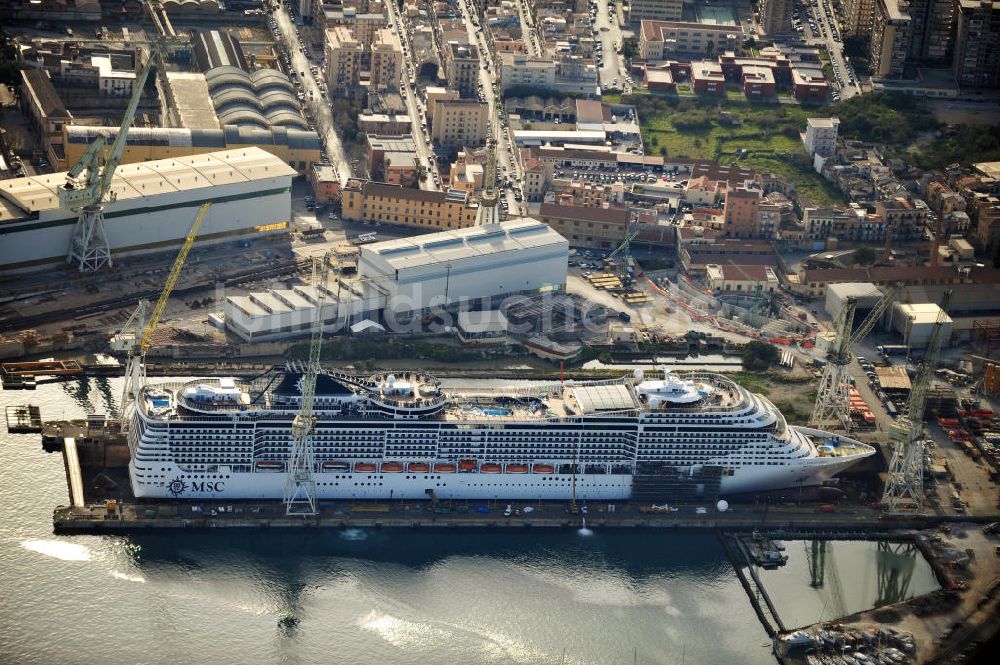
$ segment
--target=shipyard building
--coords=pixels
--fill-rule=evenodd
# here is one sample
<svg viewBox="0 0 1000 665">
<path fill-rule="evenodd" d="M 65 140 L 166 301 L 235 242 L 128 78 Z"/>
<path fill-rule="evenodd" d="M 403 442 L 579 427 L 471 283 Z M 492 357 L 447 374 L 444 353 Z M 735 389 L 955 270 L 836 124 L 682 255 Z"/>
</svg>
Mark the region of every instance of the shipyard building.
<svg viewBox="0 0 1000 665">
<path fill-rule="evenodd" d="M 322 315 L 327 329 L 331 332 L 365 319 L 382 320 L 391 329 L 397 319 L 435 307 L 465 303 L 471 310 L 495 308 L 495 299 L 514 294 L 564 290 L 567 281 L 568 241 L 547 225 L 530 218 L 520 218 L 495 225 L 472 227 L 361 246 L 357 277 L 330 279 Z M 268 341 L 305 335 L 316 318 L 319 292 L 317 285 L 299 285 L 291 288 L 227 297 L 224 311 L 226 327 L 244 341 Z"/>
<path fill-rule="evenodd" d="M 279 158 L 256 147 L 245 148 L 120 166 L 115 173 L 111 188 L 113 200 L 105 205 L 105 229 L 113 254 L 118 255 L 165 250 L 180 244 L 188 232 L 201 204 L 208 201 L 213 203 L 206 216 L 197 241 L 201 244 L 287 230 L 291 216 L 290 187 L 296 171 Z M 0 273 L 36 270 L 65 262 L 78 214 L 74 211 L 60 207 L 58 190 L 66 181 L 66 172 L 0 181 Z"/>
</svg>

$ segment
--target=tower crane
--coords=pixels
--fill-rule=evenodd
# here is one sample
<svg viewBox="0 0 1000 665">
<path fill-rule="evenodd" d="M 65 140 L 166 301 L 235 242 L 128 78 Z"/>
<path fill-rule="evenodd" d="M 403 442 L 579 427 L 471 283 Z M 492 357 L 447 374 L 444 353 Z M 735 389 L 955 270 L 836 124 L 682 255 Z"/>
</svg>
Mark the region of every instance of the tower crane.
<svg viewBox="0 0 1000 665">
<path fill-rule="evenodd" d="M 849 394 L 846 383 L 847 369 L 853 358 L 853 349 L 869 334 L 891 303 L 895 301 L 902 287 L 901 283 L 888 286 L 879 301 L 857 329 L 852 333 L 853 320 L 857 306 L 857 298 L 847 297 L 838 315 L 836 327 L 836 341 L 828 356 L 829 360 L 823 371 L 811 420 L 812 424 L 818 427 L 830 421 L 839 421 L 848 433 L 850 429 Z"/>
<path fill-rule="evenodd" d="M 316 382 L 321 369 L 320 364 L 324 323 L 323 310 L 327 298 L 331 256 L 327 254 L 321 261 L 316 307 L 317 315 L 312 323 L 309 356 L 301 381 L 301 399 L 299 412 L 294 418 L 291 429 L 292 437 L 288 474 L 284 490 L 284 500 L 287 515 L 309 516 L 318 514 L 318 506 L 314 473 L 315 460 L 312 435 L 315 424 L 314 409 Z"/>
<path fill-rule="evenodd" d="M 179 251 L 159 297 L 147 321 L 149 302 L 145 300 L 141 301 L 120 332 L 111 337 L 110 346 L 113 351 L 125 352 L 128 358 L 121 407 L 122 415 L 128 402 L 135 398 L 145 382 L 145 356 L 151 344 L 153 334 L 164 312 L 170 296 L 177 282 L 188 255 L 212 202 L 204 202 L 201 207 Z"/>
<path fill-rule="evenodd" d="M 927 391 L 944 342 L 944 331 L 948 318 L 947 311 L 952 293 L 950 289 L 943 294 L 938 314 L 922 360 L 916 372 L 904 412 L 890 430 L 889 436 L 892 453 L 883 494 L 883 506 L 888 513 L 920 513 L 923 509 L 923 469 L 924 447 L 922 437 Z"/>
<path fill-rule="evenodd" d="M 152 47 L 147 61 L 135 81 L 131 98 L 110 150 L 106 151 L 107 138 L 103 135 L 98 136 L 74 165 L 68 170 L 66 182 L 58 188 L 60 207 L 79 212 L 67 256 L 67 263 L 78 263 L 80 272 L 93 271 L 112 266 L 112 258 L 104 223 L 104 204 L 116 201 L 116 193 L 110 190 L 114 174 L 119 165 L 126 142 L 128 131 L 132 124 L 147 80 L 160 53 L 160 47 L 169 41 L 164 41 Z"/>
</svg>

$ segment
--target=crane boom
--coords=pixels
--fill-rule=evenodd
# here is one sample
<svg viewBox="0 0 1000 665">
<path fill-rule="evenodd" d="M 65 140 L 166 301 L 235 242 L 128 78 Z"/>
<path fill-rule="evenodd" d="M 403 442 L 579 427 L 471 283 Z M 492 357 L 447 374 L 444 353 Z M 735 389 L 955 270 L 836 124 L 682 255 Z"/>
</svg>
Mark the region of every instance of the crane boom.
<svg viewBox="0 0 1000 665">
<path fill-rule="evenodd" d="M 896 283 L 887 287 L 882 296 L 857 329 L 851 336 L 850 341 L 850 348 L 852 352 L 854 348 L 864 340 L 881 318 L 892 302 L 895 302 L 902 288 L 902 283 Z"/>
<path fill-rule="evenodd" d="M 316 317 L 312 323 L 308 362 L 301 380 L 301 395 L 300 408 L 292 423 L 292 445 L 284 496 L 287 515 L 315 515 L 318 511 L 315 481 L 313 475 L 314 458 L 311 437 L 315 423 L 314 410 L 316 382 L 319 374 L 324 323 L 323 311 L 327 296 L 330 267 L 330 255 L 326 254 L 322 260 L 316 303 Z"/>
<path fill-rule="evenodd" d="M 178 279 L 184 264 L 208 210 L 212 202 L 204 202 L 200 209 L 183 243 L 151 316 L 149 320 L 144 327 L 140 345 L 140 353 L 144 356 L 149 347 L 153 333 L 162 316 L 172 291 Z"/>
<path fill-rule="evenodd" d="M 112 351 L 125 352 L 128 357 L 120 411 L 124 415 L 128 401 L 134 398 L 145 383 L 145 357 L 151 343 L 153 334 L 164 312 L 167 303 L 203 221 L 211 202 L 204 202 L 201 207 L 179 251 L 151 316 L 147 319 L 149 301 L 141 300 L 138 306 L 120 331 L 111 337 L 110 346 Z M 122 421 L 123 430 L 127 422 L 123 416 Z"/>
</svg>

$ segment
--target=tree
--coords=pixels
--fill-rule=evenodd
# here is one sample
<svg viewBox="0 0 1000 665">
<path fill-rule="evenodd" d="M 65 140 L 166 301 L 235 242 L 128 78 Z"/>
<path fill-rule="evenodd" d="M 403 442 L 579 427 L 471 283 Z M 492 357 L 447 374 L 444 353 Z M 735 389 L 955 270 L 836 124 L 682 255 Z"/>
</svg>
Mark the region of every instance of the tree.
<svg viewBox="0 0 1000 665">
<path fill-rule="evenodd" d="M 753 371 L 763 371 L 769 369 L 779 358 L 779 353 L 775 346 L 766 342 L 755 340 L 745 345 L 741 352 L 741 358 L 745 369 Z"/>
<path fill-rule="evenodd" d="M 633 59 L 638 53 L 638 39 L 634 37 L 623 40 L 621 54 L 627 59 Z"/>
<path fill-rule="evenodd" d="M 854 57 L 863 58 L 868 56 L 870 37 L 859 33 L 859 35 L 850 36 L 843 38 L 843 54 L 845 57 L 852 58 Z"/>
<path fill-rule="evenodd" d="M 871 265 L 878 259 L 879 255 L 877 251 L 872 246 L 863 246 L 855 250 L 853 260 L 855 264 L 865 266 Z"/>
</svg>

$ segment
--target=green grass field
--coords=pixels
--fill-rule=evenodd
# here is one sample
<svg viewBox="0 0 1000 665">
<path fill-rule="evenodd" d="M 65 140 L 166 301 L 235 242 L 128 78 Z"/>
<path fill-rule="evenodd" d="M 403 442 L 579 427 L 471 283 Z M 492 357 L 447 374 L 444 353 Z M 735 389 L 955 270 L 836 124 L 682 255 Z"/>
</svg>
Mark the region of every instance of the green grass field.
<svg viewBox="0 0 1000 665">
<path fill-rule="evenodd" d="M 813 170 L 791 159 L 803 152 L 799 133 L 804 131 L 807 117 L 823 115 L 823 111 L 794 104 L 754 103 L 728 95 L 726 99 L 699 102 L 685 101 L 672 106 L 663 104 L 654 109 L 640 102 L 639 114 L 644 142 L 650 154 L 660 154 L 665 147 L 668 156 L 715 160 L 723 164 L 731 164 L 743 149 L 749 153 L 737 163 L 757 170 L 773 172 L 792 179 L 800 192 L 822 207 L 843 202 L 838 192 Z M 738 124 L 721 121 L 721 111 L 738 120 Z"/>
</svg>

